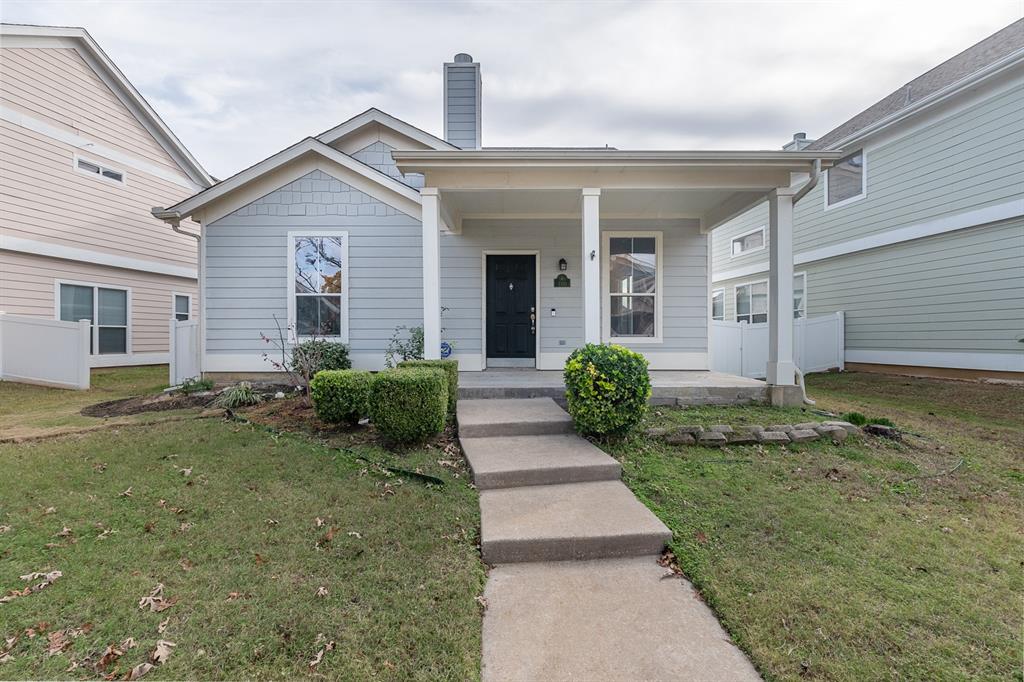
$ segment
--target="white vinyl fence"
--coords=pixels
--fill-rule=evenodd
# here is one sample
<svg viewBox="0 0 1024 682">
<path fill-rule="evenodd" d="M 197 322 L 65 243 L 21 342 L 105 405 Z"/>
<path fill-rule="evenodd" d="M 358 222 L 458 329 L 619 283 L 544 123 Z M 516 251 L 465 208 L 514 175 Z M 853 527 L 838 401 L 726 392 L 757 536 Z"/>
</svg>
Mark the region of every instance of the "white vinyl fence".
<svg viewBox="0 0 1024 682">
<path fill-rule="evenodd" d="M 749 324 L 725 321 L 711 321 L 711 364 L 713 370 L 753 378 L 765 378 L 768 359 L 768 323 Z M 794 361 L 798 368 L 805 373 L 835 369 L 844 369 L 845 346 L 844 342 L 845 314 L 841 311 L 831 315 L 794 320 Z"/>
<path fill-rule="evenodd" d="M 90 321 L 69 322 L 36 317 L 8 315 L 0 311 L 0 379 L 4 380 L 65 388 L 85 390 L 90 388 Z"/>
<path fill-rule="evenodd" d="M 198 320 L 178 321 L 172 318 L 169 324 L 169 385 L 177 386 L 187 379 L 200 376 L 199 355 L 199 329 Z"/>
</svg>

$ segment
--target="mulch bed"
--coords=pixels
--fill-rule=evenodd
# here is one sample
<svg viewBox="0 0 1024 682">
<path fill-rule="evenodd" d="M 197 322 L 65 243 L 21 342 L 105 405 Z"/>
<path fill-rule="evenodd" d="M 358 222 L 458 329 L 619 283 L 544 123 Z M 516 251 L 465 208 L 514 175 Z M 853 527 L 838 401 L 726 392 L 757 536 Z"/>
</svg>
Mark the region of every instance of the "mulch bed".
<svg viewBox="0 0 1024 682">
<path fill-rule="evenodd" d="M 163 394 L 155 396 L 142 396 L 104 402 L 84 407 L 80 412 L 83 416 L 104 418 L 131 415 L 150 412 L 206 407 L 212 403 L 216 396 L 211 391 L 189 395 L 181 394 Z"/>
</svg>

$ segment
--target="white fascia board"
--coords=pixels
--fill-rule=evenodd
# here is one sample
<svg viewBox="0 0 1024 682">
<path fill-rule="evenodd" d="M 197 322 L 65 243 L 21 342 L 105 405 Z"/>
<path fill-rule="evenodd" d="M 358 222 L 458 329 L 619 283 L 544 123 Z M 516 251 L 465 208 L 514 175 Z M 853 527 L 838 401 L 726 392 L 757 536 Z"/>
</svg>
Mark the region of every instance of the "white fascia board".
<svg viewBox="0 0 1024 682">
<path fill-rule="evenodd" d="M 87 63 L 191 179 L 202 187 L 208 187 L 214 184 L 214 180 L 205 170 L 149 104 L 84 28 L 3 24 L 0 28 L 0 38 L 5 46 L 18 46 L 17 38 L 55 39 L 59 41 L 74 40 L 76 49 Z"/>
<path fill-rule="evenodd" d="M 328 145 L 332 145 L 340 139 L 360 128 L 371 123 L 376 123 L 417 141 L 434 150 L 455 150 L 459 148 L 435 136 L 375 108 L 372 108 L 360 114 L 317 136 L 316 139 Z"/>
<path fill-rule="evenodd" d="M 844 156 L 840 151 L 802 152 L 768 151 L 708 151 L 666 150 L 642 151 L 620 150 L 498 150 L 481 149 L 448 151 L 420 150 L 395 150 L 391 155 L 398 163 L 407 165 L 414 169 L 422 167 L 472 167 L 477 165 L 562 166 L 713 166 L 792 167 L 795 172 L 807 172 L 814 161 L 822 161 L 825 168 Z"/>
<path fill-rule="evenodd" d="M 800 265 L 871 249 L 883 247 L 987 224 L 1016 218 L 1024 216 L 1024 198 L 1022 198 L 961 213 L 946 215 L 926 222 L 895 229 L 794 254 L 794 265 Z M 725 281 L 769 271 L 768 262 L 760 262 L 746 266 L 714 273 L 713 282 Z"/>
<path fill-rule="evenodd" d="M 0 250 L 4 250 L 40 256 L 93 264 L 154 274 L 166 275 L 196 280 L 198 275 L 196 268 L 172 265 L 160 262 L 100 252 L 69 246 L 61 243 L 40 241 L 0 234 Z"/>
<path fill-rule="evenodd" d="M 421 204 L 421 199 L 418 191 L 362 163 L 314 138 L 306 138 L 294 145 L 244 170 L 208 189 L 166 209 L 154 209 L 153 214 L 162 220 L 179 220 L 189 217 L 204 207 L 266 174 L 307 154 L 316 154 L 336 163 L 372 182 L 416 204 Z"/>
</svg>

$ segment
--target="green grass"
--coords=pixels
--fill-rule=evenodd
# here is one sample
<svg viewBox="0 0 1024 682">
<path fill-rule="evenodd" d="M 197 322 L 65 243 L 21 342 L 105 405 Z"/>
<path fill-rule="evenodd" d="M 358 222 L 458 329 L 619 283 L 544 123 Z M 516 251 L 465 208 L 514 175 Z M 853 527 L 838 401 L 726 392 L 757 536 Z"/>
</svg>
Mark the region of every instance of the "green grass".
<svg viewBox="0 0 1024 682">
<path fill-rule="evenodd" d="M 348 452 L 328 449 L 302 436 L 277 436 L 259 428 L 213 418 L 125 427 L 0 447 L 0 524 L 12 527 L 0 536 L 0 594 L 26 585 L 17 576 L 33 571 L 61 570 L 64 575 L 48 588 L 0 606 L 0 651 L 5 637 L 20 635 L 9 662 L 0 664 L 3 679 L 97 678 L 86 659 L 96 661 L 106 646 L 132 636 L 139 642 L 108 671 L 122 675 L 146 658 L 159 638 L 178 644 L 168 662 L 150 672 L 145 679 L 281 679 L 316 676 L 338 679 L 473 679 L 478 677 L 481 615 L 477 601 L 485 576 L 477 551 L 478 503 L 466 473 L 438 463 L 446 457 L 434 448 L 393 455 L 371 445 L 356 445 Z M 51 631 L 93 624 L 63 655 L 46 656 L 46 636 L 29 638 L 23 631 L 43 621 Z M 447 485 L 434 488 L 371 468 L 355 454 L 440 477 Z M 179 601 L 163 613 L 142 612 L 136 604 L 161 582 L 165 596 Z M 318 634 L 337 643 L 312 674 L 307 666 L 319 649 Z M 65 526 L 72 530 L 74 542 L 55 536 Z M 170 621 L 163 635 L 156 630 L 165 617 Z M 336 529 L 332 541 L 323 539 L 331 527 Z M 49 396 L 38 403 L 63 404 Z M 326 597 L 315 596 L 321 586 L 328 588 Z M 145 383 L 146 372 L 130 380 Z M 81 667 L 65 673 L 73 660 Z"/>
<path fill-rule="evenodd" d="M 1021 679 L 1022 569 L 1021 503 L 1024 498 L 1023 421 L 1024 390 L 1014 387 L 855 374 L 810 376 L 808 390 L 822 408 L 840 413 L 854 410 L 889 419 L 914 434 L 901 443 L 880 439 L 849 440 L 841 447 L 821 442 L 789 447 L 734 446 L 725 449 L 673 448 L 637 436 L 605 447 L 623 462 L 626 482 L 674 532 L 673 550 L 683 570 L 767 679 Z M 659 409 L 646 425 L 738 423 L 763 424 L 826 419 L 799 409 L 756 408 Z"/>
<path fill-rule="evenodd" d="M 168 372 L 166 364 L 140 367 L 97 369 L 92 370 L 90 390 L 85 391 L 65 390 L 8 382 L 0 382 L 0 436 L 15 437 L 34 436 L 102 424 L 104 420 L 82 416 L 78 413 L 84 406 L 159 391 L 167 386 Z M 123 418 L 119 421 L 130 422 L 145 418 L 151 419 L 154 415 L 140 415 L 134 418 Z"/>
</svg>

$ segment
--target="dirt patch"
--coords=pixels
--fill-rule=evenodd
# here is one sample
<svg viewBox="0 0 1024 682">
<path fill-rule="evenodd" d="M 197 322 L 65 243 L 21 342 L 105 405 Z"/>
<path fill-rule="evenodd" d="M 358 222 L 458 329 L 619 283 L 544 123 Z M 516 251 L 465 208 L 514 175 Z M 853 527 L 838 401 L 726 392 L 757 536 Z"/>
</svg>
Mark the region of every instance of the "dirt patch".
<svg viewBox="0 0 1024 682">
<path fill-rule="evenodd" d="M 99 403 L 85 407 L 80 412 L 83 416 L 104 418 L 131 415 L 143 413 L 182 409 L 206 407 L 211 405 L 216 396 L 211 391 L 189 395 L 181 394 L 164 394 L 153 396 L 141 396 Z"/>
</svg>

